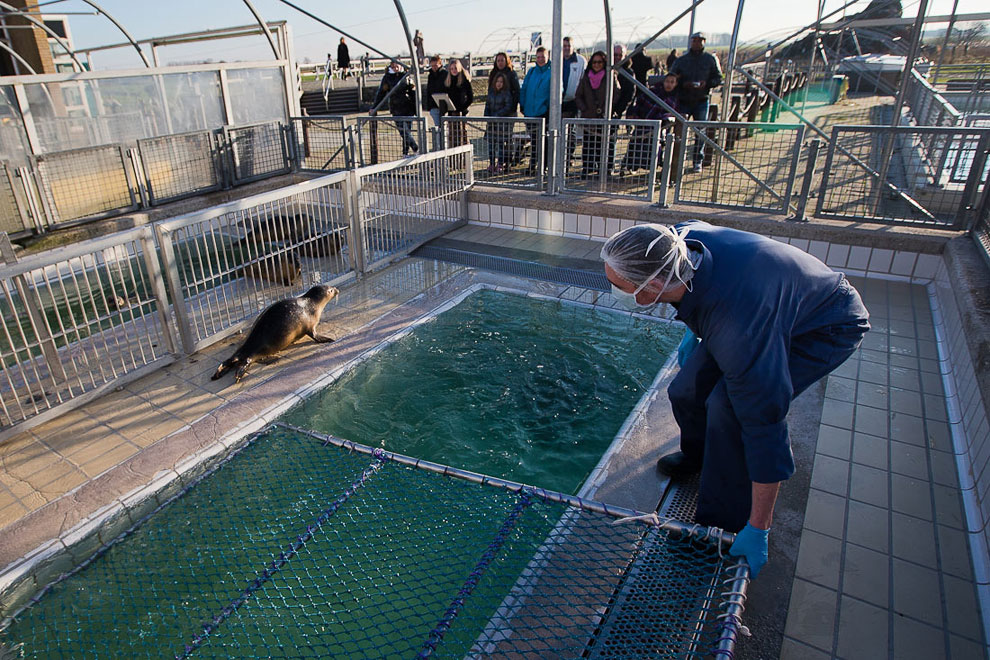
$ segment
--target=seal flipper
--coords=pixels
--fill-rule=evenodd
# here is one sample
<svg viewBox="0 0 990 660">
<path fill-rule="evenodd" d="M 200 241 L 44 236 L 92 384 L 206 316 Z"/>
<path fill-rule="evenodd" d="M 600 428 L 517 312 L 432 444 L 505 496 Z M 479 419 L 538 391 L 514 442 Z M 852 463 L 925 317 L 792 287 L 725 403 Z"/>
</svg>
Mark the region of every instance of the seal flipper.
<svg viewBox="0 0 990 660">
<path fill-rule="evenodd" d="M 220 378 L 233 368 L 240 364 L 241 360 L 235 353 L 235 355 L 221 363 L 214 374 L 211 376 L 211 380 L 216 380 Z"/>
<path fill-rule="evenodd" d="M 320 335 L 316 334 L 315 329 L 306 333 L 314 342 L 319 343 L 329 343 L 334 341 L 333 337 L 326 335 Z"/>
<path fill-rule="evenodd" d="M 248 368 L 253 361 L 254 361 L 252 357 L 248 357 L 243 360 L 243 364 L 239 367 L 235 375 L 235 383 L 239 383 L 241 379 L 245 376 Z"/>
</svg>

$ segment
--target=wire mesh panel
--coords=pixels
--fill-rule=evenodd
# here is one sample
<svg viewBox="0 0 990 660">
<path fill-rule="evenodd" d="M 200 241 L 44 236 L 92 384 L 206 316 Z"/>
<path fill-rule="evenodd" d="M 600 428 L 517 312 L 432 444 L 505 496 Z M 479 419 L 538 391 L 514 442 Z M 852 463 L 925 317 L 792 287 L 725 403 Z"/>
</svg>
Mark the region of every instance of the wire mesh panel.
<svg viewBox="0 0 990 660">
<path fill-rule="evenodd" d="M 192 195 L 220 189 L 222 182 L 214 134 L 210 131 L 199 131 L 141 140 L 137 142 L 145 177 L 150 203 L 154 205 Z"/>
<path fill-rule="evenodd" d="M 475 180 L 489 185 L 518 188 L 542 189 L 544 178 L 545 141 L 544 120 L 540 118 L 494 117 L 458 117 L 444 116 L 441 120 L 441 127 L 450 147 L 470 143 L 474 154 L 473 167 Z"/>
<path fill-rule="evenodd" d="M 466 145 L 405 160 L 357 170 L 360 191 L 358 204 L 363 249 L 362 256 L 362 270 L 368 270 L 410 252 L 420 245 L 466 220 L 463 210 L 463 197 L 472 182 L 472 147 Z"/>
<path fill-rule="evenodd" d="M 661 122 L 649 120 L 614 120 L 574 119 L 565 118 L 564 122 L 564 191 L 593 192 L 652 201 L 660 146 Z"/>
<path fill-rule="evenodd" d="M 299 169 L 311 171 L 338 171 L 352 167 L 346 131 L 346 118 L 342 117 L 321 117 L 317 118 L 303 117 L 291 118 L 296 162 Z"/>
<path fill-rule="evenodd" d="M 285 145 L 282 123 L 276 121 L 243 126 L 225 126 L 223 130 L 224 140 L 227 150 L 232 176 L 232 183 L 238 184 L 256 180 L 283 173 L 287 173 L 292 169 Z"/>
<path fill-rule="evenodd" d="M 0 377 L 0 428 L 11 426 L 171 355 L 172 342 L 163 312 L 167 308 L 151 230 L 143 228 L 77 244 L 57 253 L 56 258 L 48 254 L 0 267 L 0 360 L 3 368 Z"/>
<path fill-rule="evenodd" d="M 987 150 L 990 146 L 990 129 L 964 128 L 857 126 L 835 126 L 833 130 L 820 190 L 816 215 L 824 217 L 853 218 L 882 222 L 939 226 L 963 226 L 987 184 Z M 884 163 L 887 153 L 891 157 Z"/>
<path fill-rule="evenodd" d="M 0 163 L 0 231 L 13 235 L 19 234 L 32 228 L 23 216 L 14 188 L 15 182 L 15 173 L 7 163 Z"/>
<path fill-rule="evenodd" d="M 907 87 L 904 99 L 918 126 L 956 126 L 962 122 L 962 114 L 925 79 L 913 68 L 906 81 Z"/>
<path fill-rule="evenodd" d="M 682 126 L 680 138 L 680 162 L 672 174 L 677 177 L 676 200 L 680 202 L 788 213 L 791 209 L 790 200 L 805 128 L 800 125 L 747 122 L 691 122 Z M 700 137 L 696 131 L 702 132 L 708 139 Z"/>
<path fill-rule="evenodd" d="M 37 156 L 37 168 L 43 183 L 43 192 L 54 216 L 51 220 L 52 225 L 63 224 L 86 219 L 93 219 L 119 212 L 137 208 L 137 202 L 127 174 L 127 164 L 123 149 L 120 145 L 106 145 L 45 154 Z"/>
<path fill-rule="evenodd" d="M 26 657 L 270 657 L 275 650 L 280 657 L 638 657 L 685 658 L 717 653 L 730 658 L 745 592 L 745 573 L 720 556 L 718 542 L 676 523 L 615 525 L 604 505 L 459 471 L 352 444 L 278 426 L 268 430 L 77 573 L 58 584 L 10 622 L 2 634 L 7 645 L 22 644 Z"/>
<path fill-rule="evenodd" d="M 362 167 L 396 160 L 410 155 L 427 152 L 425 119 L 421 117 L 379 117 L 361 116 L 356 118 L 357 134 L 357 164 Z M 454 142 L 449 146 L 456 146 Z"/>
<path fill-rule="evenodd" d="M 331 282 L 350 271 L 348 230 L 349 224 L 343 209 L 343 185 L 346 175 L 339 173 L 180 217 L 157 225 L 169 286 L 174 300 L 185 350 L 192 352 L 234 330 L 273 302 L 300 294 L 315 284 Z"/>
</svg>

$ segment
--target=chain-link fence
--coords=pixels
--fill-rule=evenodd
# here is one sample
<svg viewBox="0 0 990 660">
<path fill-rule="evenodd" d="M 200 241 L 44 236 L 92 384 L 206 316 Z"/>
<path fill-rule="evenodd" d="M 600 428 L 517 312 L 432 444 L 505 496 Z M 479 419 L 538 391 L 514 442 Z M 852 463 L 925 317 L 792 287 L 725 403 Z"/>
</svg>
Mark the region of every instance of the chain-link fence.
<svg viewBox="0 0 990 660">
<path fill-rule="evenodd" d="M 474 159 L 473 168 L 475 181 L 495 186 L 543 190 L 545 174 L 545 123 L 543 118 L 509 117 L 458 117 L 444 116 L 441 120 L 441 128 L 448 145 L 472 144 Z"/>
<path fill-rule="evenodd" d="M 361 240 L 360 269 L 369 269 L 402 256 L 455 225 L 466 222 L 466 190 L 474 183 L 470 144 L 397 162 L 357 170 L 357 191 L 356 207 L 359 212 Z"/>
<path fill-rule="evenodd" d="M 250 657 L 278 652 L 289 657 L 660 657 L 732 657 L 748 584 L 748 568 L 723 555 L 723 535 L 673 521 L 612 523 L 635 512 L 419 460 L 277 424 L 255 438 L 79 571 L 56 585 L 10 623 L 3 640 L 40 656 L 184 657 Z"/>
<path fill-rule="evenodd" d="M 346 120 L 344 116 L 324 117 L 295 117 L 291 119 L 292 135 L 296 166 L 301 170 L 327 172 L 349 169 L 354 166 Z"/>
<path fill-rule="evenodd" d="M 273 302 L 300 293 L 313 284 L 332 282 L 350 270 L 348 221 L 344 209 L 344 183 L 347 174 L 338 174 L 291 186 L 157 224 L 156 228 L 162 249 L 165 269 L 184 348 L 189 353 L 237 329 Z"/>
<path fill-rule="evenodd" d="M 990 146 L 990 129 L 964 128 L 859 126 L 855 127 L 838 126 L 833 129 L 820 189 L 816 216 L 865 219 L 874 221 L 957 227 L 965 226 L 987 183 L 987 151 Z M 888 153 L 892 156 L 887 164 L 882 163 L 883 155 Z M 885 181 L 880 181 L 881 172 L 886 171 Z"/>
<path fill-rule="evenodd" d="M 212 131 L 198 131 L 189 133 L 138 140 L 137 145 L 146 188 L 150 204 L 155 205 L 198 194 L 220 189 L 223 183 L 215 137 Z"/>
<path fill-rule="evenodd" d="M 659 121 L 620 119 L 616 120 L 572 119 L 563 119 L 563 136 L 559 147 L 564 150 L 563 190 L 575 192 L 590 192 L 652 201 L 655 186 L 662 125 Z"/>
<path fill-rule="evenodd" d="M 804 127 L 800 125 L 746 122 L 691 122 L 681 126 L 679 157 L 671 173 L 676 179 L 675 202 L 764 210 L 785 214 L 792 210 L 791 198 L 804 135 Z"/>
<path fill-rule="evenodd" d="M 137 377 L 143 369 L 173 354 L 172 339 L 166 318 L 167 310 L 151 228 L 145 227 L 64 248 L 56 254 L 42 254 L 17 263 L 4 265 L 0 277 L 0 361 L 3 367 L 0 379 L 0 427 L 5 427 L 40 414 L 77 396 L 120 383 L 125 376 Z"/>
<path fill-rule="evenodd" d="M 381 117 L 361 116 L 356 119 L 356 165 L 363 167 L 393 161 L 415 154 L 429 151 L 425 121 L 424 117 Z M 450 142 L 450 146 L 457 146 L 457 142 Z"/>
<path fill-rule="evenodd" d="M 231 182 L 235 185 L 290 172 L 292 164 L 287 150 L 284 125 L 280 122 L 268 122 L 243 126 L 227 126 L 223 128 L 225 146 L 230 167 Z"/>
<path fill-rule="evenodd" d="M 47 205 L 50 212 L 49 224 L 53 226 L 94 219 L 138 208 L 138 201 L 131 183 L 128 160 L 121 145 L 106 145 L 51 153 L 35 157 Z"/>
</svg>

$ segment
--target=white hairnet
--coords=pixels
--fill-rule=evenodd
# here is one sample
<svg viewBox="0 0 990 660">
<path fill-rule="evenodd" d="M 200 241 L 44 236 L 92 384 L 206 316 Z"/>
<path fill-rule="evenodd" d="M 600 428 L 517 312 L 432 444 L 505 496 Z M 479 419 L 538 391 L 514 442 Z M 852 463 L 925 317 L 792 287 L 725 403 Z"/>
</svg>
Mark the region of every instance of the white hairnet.
<svg viewBox="0 0 990 660">
<path fill-rule="evenodd" d="M 601 257 L 619 276 L 635 285 L 637 293 L 655 278 L 664 277 L 663 291 L 667 289 L 674 277 L 681 284 L 688 286 L 694 272 L 685 238 L 688 229 L 677 231 L 665 225 L 655 224 L 644 224 L 634 226 L 618 232 L 607 240 L 601 251 Z"/>
</svg>

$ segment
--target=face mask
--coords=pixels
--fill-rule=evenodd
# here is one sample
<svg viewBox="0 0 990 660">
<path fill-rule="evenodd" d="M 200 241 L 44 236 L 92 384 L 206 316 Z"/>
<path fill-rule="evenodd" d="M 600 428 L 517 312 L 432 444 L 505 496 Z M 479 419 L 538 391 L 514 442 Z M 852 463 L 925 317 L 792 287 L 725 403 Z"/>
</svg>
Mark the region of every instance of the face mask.
<svg viewBox="0 0 990 660">
<path fill-rule="evenodd" d="M 621 290 L 613 284 L 611 284 L 611 293 L 623 308 L 632 311 L 647 311 L 657 305 L 659 301 L 659 295 L 652 303 L 642 304 L 638 302 L 636 293 L 629 293 Z M 637 293 L 640 291 L 637 288 Z"/>
</svg>

